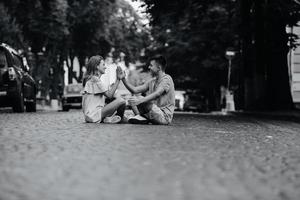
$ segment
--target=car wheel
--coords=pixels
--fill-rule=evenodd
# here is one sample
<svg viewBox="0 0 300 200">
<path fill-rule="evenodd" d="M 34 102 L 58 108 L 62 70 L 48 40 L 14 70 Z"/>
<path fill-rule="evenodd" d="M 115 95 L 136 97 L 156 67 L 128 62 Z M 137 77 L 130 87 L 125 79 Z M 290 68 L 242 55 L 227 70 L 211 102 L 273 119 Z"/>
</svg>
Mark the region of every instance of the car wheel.
<svg viewBox="0 0 300 200">
<path fill-rule="evenodd" d="M 36 112 L 36 97 L 34 96 L 33 100 L 31 102 L 27 102 L 26 105 L 26 111 L 29 112 Z"/>
<path fill-rule="evenodd" d="M 13 104 L 12 107 L 14 112 L 24 112 L 24 102 L 23 91 L 21 85 L 19 86 L 17 86 L 17 90 L 16 91 L 12 96 L 12 100 Z"/>
<path fill-rule="evenodd" d="M 62 106 L 62 110 L 65 111 L 69 111 L 70 108 L 67 106 Z"/>
</svg>

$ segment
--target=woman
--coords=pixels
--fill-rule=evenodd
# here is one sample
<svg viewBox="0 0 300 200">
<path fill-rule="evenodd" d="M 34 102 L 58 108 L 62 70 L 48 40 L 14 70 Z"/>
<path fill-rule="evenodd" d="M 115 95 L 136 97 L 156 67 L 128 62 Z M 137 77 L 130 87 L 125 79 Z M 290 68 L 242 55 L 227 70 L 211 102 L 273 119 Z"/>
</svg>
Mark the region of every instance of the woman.
<svg viewBox="0 0 300 200">
<path fill-rule="evenodd" d="M 121 73 L 117 73 L 117 78 L 115 83 L 111 87 L 109 90 L 109 83 L 105 83 L 100 80 L 100 78 L 105 72 L 106 68 L 104 59 L 101 56 L 97 55 L 91 57 L 88 62 L 86 72 L 83 78 L 83 92 L 82 107 L 86 122 L 98 123 L 102 122 L 107 123 L 118 123 L 122 120 L 124 113 L 126 104 L 124 99 L 118 97 L 108 104 L 105 104 L 105 97 L 112 99 L 117 88 L 123 75 Z M 120 72 L 120 68 L 116 71 Z"/>
</svg>

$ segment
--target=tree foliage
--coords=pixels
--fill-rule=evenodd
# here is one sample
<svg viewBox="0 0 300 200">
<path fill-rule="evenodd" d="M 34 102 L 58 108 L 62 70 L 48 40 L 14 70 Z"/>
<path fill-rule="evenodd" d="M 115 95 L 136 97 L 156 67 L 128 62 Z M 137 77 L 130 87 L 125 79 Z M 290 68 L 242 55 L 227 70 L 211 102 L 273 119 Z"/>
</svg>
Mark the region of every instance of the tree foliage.
<svg viewBox="0 0 300 200">
<path fill-rule="evenodd" d="M 152 32 L 156 42 L 152 47 L 152 52 L 161 52 L 167 55 L 170 67 L 169 72 L 180 80 L 187 79 L 195 80 L 197 84 L 196 87 L 207 86 L 215 86 L 226 83 L 226 72 L 227 62 L 225 56 L 225 50 L 229 47 L 237 47 L 238 45 L 236 26 L 237 24 L 237 18 L 236 6 L 234 2 L 229 0 L 224 1 L 190 0 L 186 1 L 178 0 L 161 1 L 151 0 L 144 0 L 147 10 L 151 15 Z"/>
<path fill-rule="evenodd" d="M 208 88 L 210 92 L 215 87 L 226 82 L 227 61 L 224 56 L 225 50 L 230 47 L 236 50 L 238 54 L 235 59 L 232 85 L 238 89 L 236 95 L 241 99 L 247 98 L 246 108 L 256 109 L 277 108 L 290 108 L 292 103 L 290 93 L 287 63 L 286 59 L 289 48 L 295 47 L 296 36 L 286 33 L 286 26 L 295 25 L 299 20 L 299 5 L 293 0 L 274 0 L 270 1 L 250 0 L 209 0 L 168 0 L 164 1 L 152 0 L 144 0 L 147 11 L 151 16 L 152 32 L 156 42 L 151 48 L 150 52 L 161 52 L 166 54 L 169 58 L 170 73 L 176 77 L 180 77 L 177 83 L 188 78 L 197 81 L 196 87 Z"/>
<path fill-rule="evenodd" d="M 4 5 L 3 3 L 0 3 L 0 17 L 1 15 L 0 22 L 0 41 L 13 45 L 20 48 L 23 45 L 21 45 L 23 42 L 23 35 L 20 27 L 16 22 L 16 18 L 11 15 L 10 14 L 8 10 Z"/>
<path fill-rule="evenodd" d="M 139 17 L 128 2 L 124 0 L 20 0 L 3 0 L 0 4 L 0 12 L 1 16 L 0 25 L 0 40 L 8 43 L 18 48 L 22 48 L 26 50 L 30 47 L 38 60 L 38 53 L 45 49 L 44 53 L 47 65 L 44 70 L 54 69 L 55 77 L 63 73 L 62 65 L 64 61 L 73 60 L 74 56 L 79 57 L 80 67 L 85 66 L 85 59 L 92 55 L 99 54 L 105 56 L 113 46 L 117 52 L 125 52 L 128 60 L 133 61 L 139 58 L 139 51 L 148 44 L 149 33 L 141 24 Z M 68 62 L 71 80 L 73 76 L 80 81 L 82 72 L 79 77 L 75 77 L 72 64 Z"/>
<path fill-rule="evenodd" d="M 125 1 L 116 1 L 117 6 L 114 6 L 114 10 L 112 14 L 108 23 L 109 30 L 108 34 L 108 41 L 113 44 L 116 50 L 115 52 L 117 56 L 120 52 L 124 52 L 127 56 L 127 61 L 134 60 L 140 57 L 141 50 L 149 45 L 150 41 L 149 40 L 150 33 L 148 29 L 144 25 L 141 18 L 129 3 Z"/>
</svg>

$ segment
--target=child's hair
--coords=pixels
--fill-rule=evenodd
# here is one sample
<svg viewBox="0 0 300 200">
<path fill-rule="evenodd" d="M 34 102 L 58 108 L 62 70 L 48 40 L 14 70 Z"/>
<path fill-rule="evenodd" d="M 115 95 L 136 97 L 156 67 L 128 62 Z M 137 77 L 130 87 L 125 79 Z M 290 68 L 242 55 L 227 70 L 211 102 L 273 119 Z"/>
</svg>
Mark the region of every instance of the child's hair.
<svg viewBox="0 0 300 200">
<path fill-rule="evenodd" d="M 83 87 L 84 87 L 87 81 L 94 75 L 98 76 L 98 71 L 97 67 L 100 63 L 103 59 L 104 60 L 102 56 L 98 55 L 94 56 L 92 56 L 88 61 L 85 74 L 84 73 L 83 80 Z"/>
<path fill-rule="evenodd" d="M 153 60 L 160 64 L 162 68 L 162 69 L 164 72 L 167 66 L 167 62 L 165 57 L 161 55 L 157 55 L 155 56 L 149 59 L 151 60 L 149 61 Z"/>
</svg>

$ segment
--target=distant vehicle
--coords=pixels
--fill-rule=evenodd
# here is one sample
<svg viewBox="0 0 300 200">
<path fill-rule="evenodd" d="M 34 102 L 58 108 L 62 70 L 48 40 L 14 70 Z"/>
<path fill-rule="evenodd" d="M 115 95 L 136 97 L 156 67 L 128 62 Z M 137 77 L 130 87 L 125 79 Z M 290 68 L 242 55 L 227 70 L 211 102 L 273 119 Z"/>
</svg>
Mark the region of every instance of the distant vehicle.
<svg viewBox="0 0 300 200">
<path fill-rule="evenodd" d="M 207 99 L 200 91 L 196 90 L 191 90 L 193 91 L 187 91 L 186 94 L 185 102 L 184 106 L 184 110 L 187 111 L 204 112 L 208 112 L 208 104 Z"/>
<path fill-rule="evenodd" d="M 177 90 L 175 92 L 175 110 L 183 111 L 184 109 L 185 100 L 185 96 L 186 92 L 185 91 Z"/>
<path fill-rule="evenodd" d="M 70 84 L 65 86 L 64 91 L 62 98 L 62 110 L 65 111 L 69 111 L 70 108 L 81 108 L 82 106 L 82 92 L 83 88 L 82 83 L 79 83 L 75 84 Z"/>
<path fill-rule="evenodd" d="M 33 78 L 29 73 L 29 66 L 27 65 L 26 58 L 20 54 L 10 46 L 6 44 L 2 43 L 0 46 L 0 107 L 12 107 L 14 112 L 24 112 L 24 105 L 27 112 L 36 112 L 36 84 Z"/>
</svg>

